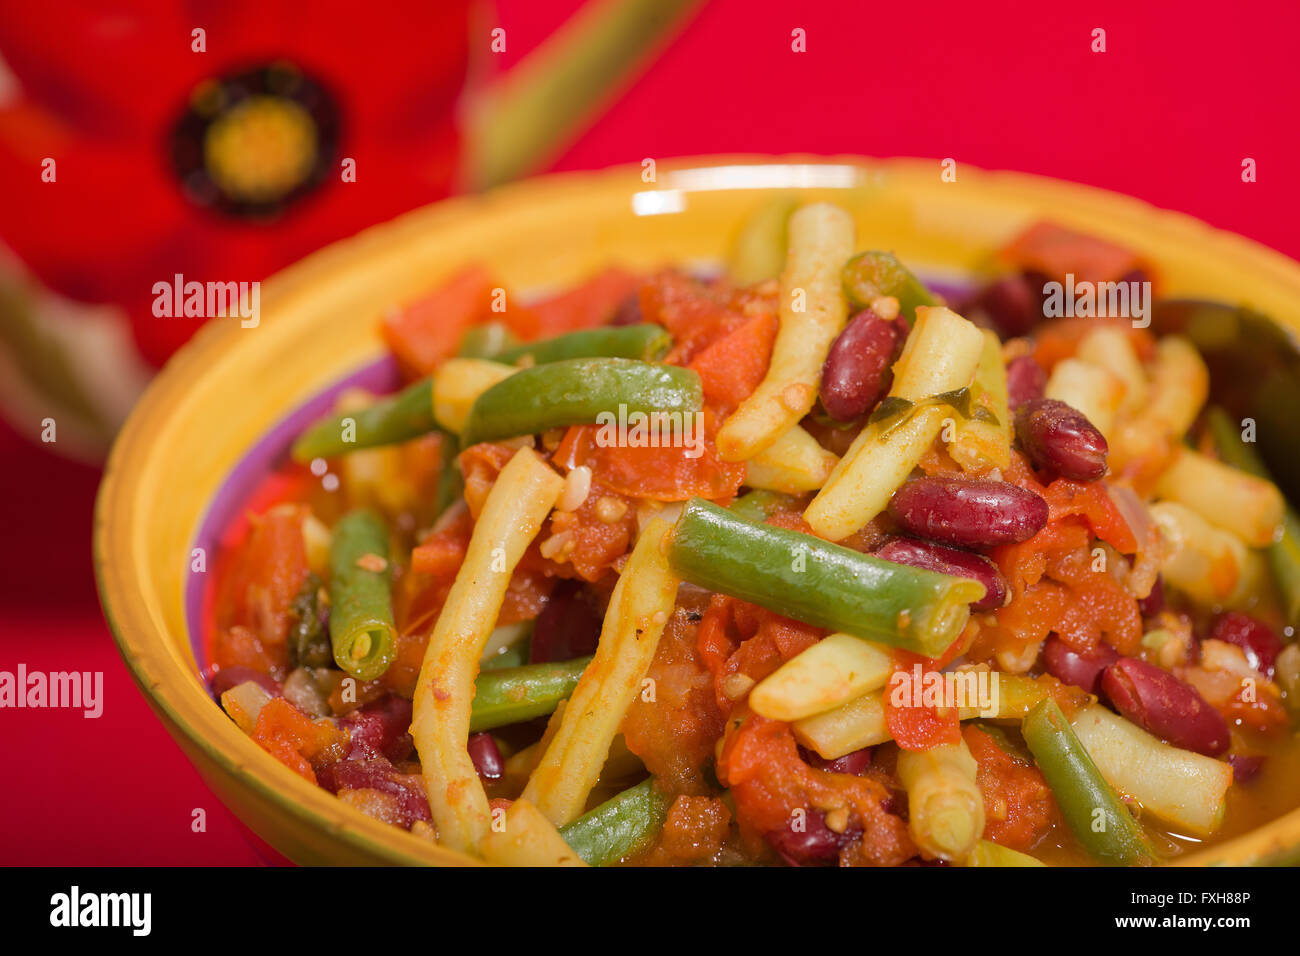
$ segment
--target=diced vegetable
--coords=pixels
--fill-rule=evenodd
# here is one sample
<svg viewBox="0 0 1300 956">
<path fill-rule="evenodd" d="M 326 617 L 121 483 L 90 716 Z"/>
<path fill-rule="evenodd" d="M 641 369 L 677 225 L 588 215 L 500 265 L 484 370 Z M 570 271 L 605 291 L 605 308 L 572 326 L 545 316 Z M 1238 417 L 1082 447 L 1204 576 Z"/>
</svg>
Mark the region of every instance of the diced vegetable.
<svg viewBox="0 0 1300 956">
<path fill-rule="evenodd" d="M 971 579 L 954 577 L 880 560 L 799 532 L 751 522 L 696 498 L 687 504 L 672 533 L 669 558 L 677 572 L 696 585 L 752 602 L 798 620 L 937 658 L 960 634 L 969 616 L 969 604 L 983 597 L 984 586 Z"/>
<path fill-rule="evenodd" d="M 462 448 L 481 442 L 535 434 L 557 427 L 594 423 L 602 413 L 617 416 L 623 408 L 627 417 L 635 413 L 687 416 L 702 409 L 701 385 L 697 373 L 687 369 L 620 358 L 586 358 L 567 360 L 524 369 L 482 393 L 469 412 L 460 436 Z"/>
<path fill-rule="evenodd" d="M 745 485 L 755 489 L 765 489 L 792 494 L 816 490 L 823 485 L 838 461 L 834 454 L 826 450 L 803 428 L 793 425 L 771 445 L 745 463 Z"/>
<path fill-rule="evenodd" d="M 359 680 L 374 680 L 387 670 L 394 657 L 396 633 L 390 591 L 391 577 L 388 556 L 388 533 L 382 519 L 372 512 L 362 510 L 348 513 L 335 525 L 331 549 L 330 632 L 334 660 L 338 666 Z"/>
<path fill-rule="evenodd" d="M 662 828 L 668 809 L 668 803 L 651 778 L 604 802 L 561 828 L 561 836 L 586 863 L 592 866 L 607 866 L 628 858 L 645 849 Z"/>
<path fill-rule="evenodd" d="M 257 681 L 249 680 L 232 687 L 221 694 L 221 704 L 226 713 L 245 734 L 252 734 L 256 726 L 258 716 L 265 705 L 273 698 Z"/>
<path fill-rule="evenodd" d="M 749 698 L 750 707 L 760 715 L 774 720 L 793 721 L 828 710 L 885 685 L 893 671 L 894 658 L 887 650 L 850 635 L 837 633 L 829 635 L 788 661 L 752 689 Z"/>
<path fill-rule="evenodd" d="M 518 370 L 510 365 L 486 359 L 451 358 L 441 366 L 433 385 L 432 399 L 435 419 L 440 427 L 455 433 L 461 432 L 472 407 L 479 397 L 493 386 L 515 374 Z"/>
<path fill-rule="evenodd" d="M 1036 706 L 1021 723 L 1022 734 L 1055 797 L 1064 819 L 1082 846 L 1100 862 L 1115 865 L 1151 863 L 1153 853 L 1133 816 L 1111 788 L 1055 701 L 1048 699 Z"/>
</svg>

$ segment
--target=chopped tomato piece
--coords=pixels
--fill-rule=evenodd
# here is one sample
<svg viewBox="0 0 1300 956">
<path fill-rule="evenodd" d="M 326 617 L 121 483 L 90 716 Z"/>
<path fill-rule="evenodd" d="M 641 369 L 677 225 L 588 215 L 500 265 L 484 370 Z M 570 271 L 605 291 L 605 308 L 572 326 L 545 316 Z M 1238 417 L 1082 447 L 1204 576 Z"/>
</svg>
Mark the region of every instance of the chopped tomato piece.
<svg viewBox="0 0 1300 956">
<path fill-rule="evenodd" d="M 1038 272 L 1052 279 L 1060 279 L 1067 274 L 1073 274 L 1077 281 L 1101 282 L 1116 281 L 1141 268 L 1142 262 L 1131 251 L 1107 240 L 1074 231 L 1051 222 L 1041 221 L 1029 227 L 1000 252 L 1000 258 L 1023 270 Z"/>
<path fill-rule="evenodd" d="M 296 773 L 313 783 L 317 782 L 314 768 L 332 759 L 340 759 L 346 754 L 349 738 L 348 732 L 336 728 L 328 719 L 313 720 L 282 697 L 276 697 L 265 704 L 259 715 L 251 738 L 261 747 Z"/>
<path fill-rule="evenodd" d="M 984 838 L 1000 845 L 1023 851 L 1029 849 L 1050 830 L 1058 815 L 1054 798 L 1040 771 L 1030 763 L 1003 750 L 990 735 L 974 727 L 968 726 L 963 729 L 963 736 L 978 766 L 977 781 L 981 791 L 985 814 Z"/>
<path fill-rule="evenodd" d="M 606 324 L 624 301 L 636 293 L 642 281 L 640 277 L 618 268 L 609 268 L 573 288 L 553 297 L 528 306 L 523 312 L 529 314 L 531 318 L 519 322 L 520 327 L 511 329 L 526 339 L 550 337 L 567 332 Z M 526 322 L 532 322 L 532 328 L 527 327 Z"/>
<path fill-rule="evenodd" d="M 745 478 L 744 463 L 721 461 L 711 438 L 711 417 L 706 409 L 703 433 L 692 448 L 683 442 L 665 447 L 638 447 L 626 442 L 606 442 L 601 439 L 603 425 L 571 426 L 554 455 L 554 461 L 568 468 L 584 465 L 590 467 L 604 485 L 622 495 L 664 501 L 684 501 L 694 496 L 716 501 L 734 496 Z"/>
<path fill-rule="evenodd" d="M 695 355 L 688 366 L 701 376 L 705 401 L 720 411 L 729 411 L 735 408 L 756 389 L 766 374 L 779 324 L 777 317 L 771 314 L 760 314 L 748 320 Z"/>
<path fill-rule="evenodd" d="M 213 647 L 213 662 L 217 669 L 230 666 L 250 666 L 282 678 L 288 663 L 287 641 L 293 603 L 309 573 L 302 527 L 307 508 L 300 505 L 280 505 L 260 516 L 251 518 L 248 536 L 220 570 L 215 606 L 217 631 Z"/>
<path fill-rule="evenodd" d="M 914 662 L 900 660 L 895 662 L 895 674 L 904 673 L 909 676 L 905 682 L 892 677 L 883 694 L 885 723 L 896 744 L 902 749 L 912 751 L 924 751 L 941 744 L 955 743 L 960 737 L 959 715 L 956 708 L 926 700 L 923 683 L 922 688 L 914 688 Z M 933 672 L 922 665 L 922 674 Z"/>
<path fill-rule="evenodd" d="M 493 289 L 499 286 L 484 268 L 476 266 L 460 271 L 433 293 L 400 309 L 381 323 L 381 334 L 407 376 L 417 378 L 430 374 L 439 362 L 453 354 L 459 346 L 465 331 L 471 326 L 492 316 L 491 305 Z M 495 317 L 508 321 L 508 312 Z"/>
</svg>

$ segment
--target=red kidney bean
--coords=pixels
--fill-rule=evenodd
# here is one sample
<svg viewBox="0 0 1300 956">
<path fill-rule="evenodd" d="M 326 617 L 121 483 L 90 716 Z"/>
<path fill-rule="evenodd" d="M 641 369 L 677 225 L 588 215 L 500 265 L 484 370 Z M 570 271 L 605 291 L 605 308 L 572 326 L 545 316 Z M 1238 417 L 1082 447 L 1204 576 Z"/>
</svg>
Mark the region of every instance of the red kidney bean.
<svg viewBox="0 0 1300 956">
<path fill-rule="evenodd" d="M 836 421 L 851 421 L 867 413 L 884 395 L 892 381 L 891 366 L 906 335 L 906 322 L 886 321 L 867 308 L 853 317 L 832 345 L 823 366 L 821 386 L 821 400 L 826 413 Z"/>
<path fill-rule="evenodd" d="M 1228 727 L 1223 717 L 1209 705 L 1195 688 L 1160 668 L 1136 658 L 1123 658 L 1103 673 L 1101 687 L 1107 698 L 1123 716 L 1175 746 L 1214 757 L 1226 751 L 1230 743 Z"/>
<path fill-rule="evenodd" d="M 1043 662 L 1048 673 L 1064 682 L 1081 688 L 1090 693 L 1097 694 L 1103 672 L 1121 659 L 1119 655 L 1109 644 L 1099 643 L 1091 655 L 1082 655 L 1054 634 L 1047 638 L 1043 648 Z"/>
<path fill-rule="evenodd" d="M 830 772 L 862 776 L 870 766 L 872 759 L 872 748 L 868 747 L 857 750 L 833 760 L 827 760 L 812 750 L 799 746 L 799 754 L 805 762 L 816 768 Z"/>
<path fill-rule="evenodd" d="M 1277 657 L 1282 649 L 1282 642 L 1272 628 L 1256 618 L 1240 612 L 1231 611 L 1218 616 L 1209 637 L 1232 644 L 1241 648 L 1251 666 L 1267 676 L 1272 676 Z"/>
<path fill-rule="evenodd" d="M 1042 397 L 1046 386 L 1047 376 L 1041 365 L 1031 356 L 1025 355 L 1013 359 L 1006 367 L 1009 410 L 1014 413 L 1025 402 Z"/>
<path fill-rule="evenodd" d="M 970 606 L 973 611 L 997 610 L 1005 604 L 1007 595 L 1006 583 L 998 567 L 985 556 L 926 541 L 908 538 L 896 538 L 887 542 L 874 552 L 874 556 L 892 562 L 955 576 L 975 579 L 985 586 L 985 597 Z"/>
<path fill-rule="evenodd" d="M 251 681 L 256 683 L 273 696 L 282 696 L 281 684 L 267 674 L 245 666 L 230 666 L 217 671 L 209 678 L 209 689 L 214 698 L 219 701 L 222 693 L 242 683 Z"/>
<path fill-rule="evenodd" d="M 594 592 L 579 581 L 564 579 L 556 583 L 545 606 L 536 620 L 530 645 L 530 662 L 535 663 L 569 660 L 594 653 L 598 642 L 603 621 L 604 612 Z"/>
<path fill-rule="evenodd" d="M 1244 783 L 1255 777 L 1261 769 L 1266 759 L 1264 755 L 1230 755 L 1224 759 L 1233 767 L 1234 782 Z"/>
<path fill-rule="evenodd" d="M 1162 576 L 1157 575 L 1150 592 L 1147 597 L 1139 599 L 1139 610 L 1143 617 L 1153 617 L 1164 610 L 1165 602 Z"/>
<path fill-rule="evenodd" d="M 1048 505 L 1039 495 L 1010 483 L 1001 481 L 934 476 L 918 478 L 904 484 L 894 495 L 888 507 L 889 514 L 902 529 L 914 535 L 960 547 L 983 547 L 1024 541 L 1036 534 L 1048 521 Z"/>
<path fill-rule="evenodd" d="M 504 760 L 494 739 L 489 732 L 480 732 L 469 735 L 467 750 L 480 777 L 488 781 L 500 780 L 504 774 Z"/>
<path fill-rule="evenodd" d="M 1079 411 L 1061 401 L 1046 398 L 1030 399 L 1020 406 L 1015 415 L 1015 431 L 1023 450 L 1037 467 L 1055 472 L 1064 477 L 1081 481 L 1098 480 L 1105 474 L 1108 449 L 1106 440 L 1091 422 Z"/>
<path fill-rule="evenodd" d="M 414 744 L 409 732 L 412 716 L 412 702 L 395 694 L 388 694 L 343 717 L 339 723 L 350 730 L 351 743 L 348 759 L 362 759 L 384 757 L 396 764 L 407 759 L 414 750 Z"/>
<path fill-rule="evenodd" d="M 611 317 L 609 325 L 622 326 L 638 324 L 644 321 L 640 301 L 639 292 L 634 292 L 625 298 L 618 306 Z"/>
<path fill-rule="evenodd" d="M 786 864 L 797 867 L 834 865 L 838 860 L 839 850 L 860 837 L 862 832 L 859 828 L 851 827 L 843 833 L 836 833 L 826 825 L 824 814 L 817 809 L 808 809 L 803 819 L 804 829 L 801 833 L 794 830 L 794 821 L 790 820 L 785 827 L 766 833 L 766 840 Z"/>
<path fill-rule="evenodd" d="M 408 829 L 417 820 L 431 821 L 431 814 L 426 792 L 418 781 L 418 776 L 401 774 L 388 759 L 380 757 L 371 759 L 347 759 L 334 762 L 316 770 L 317 778 L 321 786 L 335 795 L 342 790 L 372 789 L 395 797 L 399 817 L 396 824 Z"/>
<path fill-rule="evenodd" d="M 981 291 L 975 302 L 975 308 L 984 312 L 991 321 L 996 331 L 1004 338 L 1026 335 L 1042 318 L 1041 295 L 1023 275 L 1011 274 L 994 280 Z"/>
</svg>

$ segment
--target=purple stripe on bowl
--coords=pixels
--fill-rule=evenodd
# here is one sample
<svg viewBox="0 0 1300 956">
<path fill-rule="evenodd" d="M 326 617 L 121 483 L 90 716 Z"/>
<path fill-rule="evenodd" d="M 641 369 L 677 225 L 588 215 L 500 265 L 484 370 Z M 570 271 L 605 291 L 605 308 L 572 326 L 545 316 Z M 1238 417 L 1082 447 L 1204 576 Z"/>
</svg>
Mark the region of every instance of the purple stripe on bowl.
<svg viewBox="0 0 1300 956">
<path fill-rule="evenodd" d="M 286 456 L 293 441 L 307 426 L 333 409 L 338 395 L 346 389 L 356 387 L 379 393 L 391 392 L 400 385 L 399 371 L 395 359 L 385 356 L 355 371 L 305 402 L 278 423 L 242 457 L 220 485 L 201 523 L 192 547 L 203 548 L 211 569 L 223 531 L 236 517 L 257 486 Z M 192 650 L 204 673 L 208 664 L 204 647 L 205 623 L 203 619 L 204 600 L 209 574 L 190 571 L 186 579 L 185 603 L 187 627 Z"/>
</svg>

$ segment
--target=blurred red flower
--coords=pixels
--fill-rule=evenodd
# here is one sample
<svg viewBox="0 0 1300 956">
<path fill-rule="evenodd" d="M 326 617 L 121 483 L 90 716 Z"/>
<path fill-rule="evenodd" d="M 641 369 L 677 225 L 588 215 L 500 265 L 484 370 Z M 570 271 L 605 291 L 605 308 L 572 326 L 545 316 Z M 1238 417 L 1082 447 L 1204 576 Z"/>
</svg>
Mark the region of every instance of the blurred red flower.
<svg viewBox="0 0 1300 956">
<path fill-rule="evenodd" d="M 49 288 L 79 301 L 121 304 L 130 316 L 136 341 L 146 358 L 158 365 L 204 320 L 152 316 L 152 286 L 179 273 L 202 282 L 256 280 L 332 241 L 448 193 L 456 171 L 457 135 L 452 116 L 466 77 L 469 0 L 443 0 L 371 6 L 333 0 L 308 5 L 244 1 L 182 4 L 149 0 L 112 12 L 92 3 L 16 3 L 0 5 L 0 53 L 19 79 L 20 97 L 0 106 L 0 176 L 6 195 L 0 206 L 0 237 Z M 355 181 L 345 181 L 346 159 L 355 162 Z"/>
</svg>

